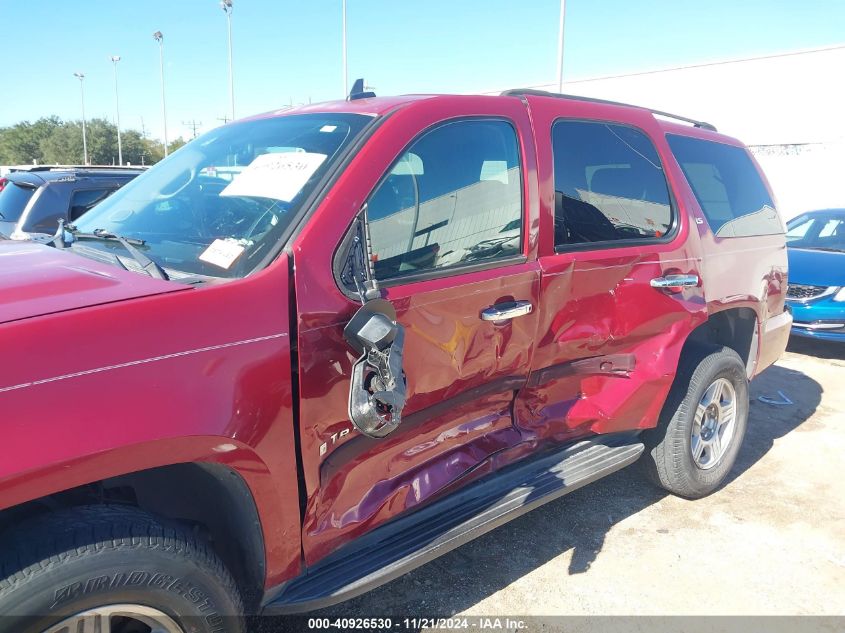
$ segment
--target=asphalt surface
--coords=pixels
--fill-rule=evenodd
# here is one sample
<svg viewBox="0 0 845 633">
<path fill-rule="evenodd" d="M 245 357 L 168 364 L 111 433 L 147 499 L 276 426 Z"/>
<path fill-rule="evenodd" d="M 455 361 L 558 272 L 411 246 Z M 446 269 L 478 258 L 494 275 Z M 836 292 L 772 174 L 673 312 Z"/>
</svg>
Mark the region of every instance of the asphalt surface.
<svg viewBox="0 0 845 633">
<path fill-rule="evenodd" d="M 648 484 L 637 464 L 542 507 L 394 581 L 356 599 L 310 614 L 319 617 L 369 617 L 381 615 L 420 617 L 464 614 L 468 616 L 635 615 L 845 615 L 845 481 L 843 475 L 845 440 L 845 346 L 794 339 L 786 355 L 752 383 L 750 422 L 742 451 L 726 485 L 706 499 L 690 501 L 672 496 Z M 757 399 L 761 396 L 792 404 L 766 404 Z"/>
</svg>

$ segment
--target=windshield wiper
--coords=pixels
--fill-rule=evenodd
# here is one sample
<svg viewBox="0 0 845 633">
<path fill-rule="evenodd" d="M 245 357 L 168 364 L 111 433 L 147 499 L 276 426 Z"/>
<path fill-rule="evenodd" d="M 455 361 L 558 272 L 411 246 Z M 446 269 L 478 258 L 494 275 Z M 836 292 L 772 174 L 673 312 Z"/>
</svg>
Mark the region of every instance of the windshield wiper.
<svg viewBox="0 0 845 633">
<path fill-rule="evenodd" d="M 142 246 L 146 243 L 145 240 L 124 237 L 103 229 L 96 229 L 91 233 L 85 233 L 77 231 L 71 224 L 64 228 L 73 235 L 74 239 L 83 239 L 109 241 L 115 241 L 121 244 L 125 249 L 149 276 L 164 280 L 169 280 L 169 276 L 161 266 L 135 247 L 135 245 Z"/>
</svg>

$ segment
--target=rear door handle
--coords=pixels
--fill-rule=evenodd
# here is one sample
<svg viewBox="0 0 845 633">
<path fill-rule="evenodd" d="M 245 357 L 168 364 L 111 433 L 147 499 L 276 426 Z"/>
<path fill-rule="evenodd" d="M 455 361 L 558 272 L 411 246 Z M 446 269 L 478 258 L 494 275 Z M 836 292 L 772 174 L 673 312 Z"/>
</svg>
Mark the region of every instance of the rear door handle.
<svg viewBox="0 0 845 633">
<path fill-rule="evenodd" d="M 495 322 L 509 320 L 518 317 L 530 314 L 533 310 L 533 306 L 531 302 L 522 300 L 516 301 L 506 302 L 494 305 L 486 309 L 481 312 L 481 320 Z"/>
<path fill-rule="evenodd" d="M 669 289 L 693 287 L 697 287 L 700 281 L 698 276 L 693 274 L 671 274 L 665 276 L 652 279 L 650 282 L 651 287 L 663 289 Z"/>
</svg>

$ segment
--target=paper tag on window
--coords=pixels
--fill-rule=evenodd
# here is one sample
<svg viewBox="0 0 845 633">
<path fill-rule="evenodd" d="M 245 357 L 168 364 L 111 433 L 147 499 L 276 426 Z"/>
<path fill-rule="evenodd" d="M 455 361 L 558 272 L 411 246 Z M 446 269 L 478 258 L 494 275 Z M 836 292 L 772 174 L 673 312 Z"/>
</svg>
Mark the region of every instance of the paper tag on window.
<svg viewBox="0 0 845 633">
<path fill-rule="evenodd" d="M 201 260 L 224 269 L 229 269 L 233 263 L 245 250 L 244 246 L 232 240 L 227 240 L 217 239 L 198 257 Z"/>
<path fill-rule="evenodd" d="M 323 154 L 306 152 L 284 152 L 259 155 L 240 173 L 235 176 L 233 180 L 219 195 L 224 196 L 252 196 L 269 198 L 289 202 L 296 196 L 308 180 L 327 157 Z"/>
</svg>

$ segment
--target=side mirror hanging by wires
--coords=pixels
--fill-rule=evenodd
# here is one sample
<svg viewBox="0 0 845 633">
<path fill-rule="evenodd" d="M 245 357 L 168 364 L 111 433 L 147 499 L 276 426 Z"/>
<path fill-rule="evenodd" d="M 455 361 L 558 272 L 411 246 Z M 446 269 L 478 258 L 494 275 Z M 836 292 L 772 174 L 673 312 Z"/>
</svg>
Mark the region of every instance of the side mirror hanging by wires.
<svg viewBox="0 0 845 633">
<path fill-rule="evenodd" d="M 342 281 L 353 283 L 362 304 L 344 328 L 344 338 L 361 357 L 353 364 L 349 398 L 349 416 L 354 426 L 365 435 L 377 438 L 384 437 L 399 426 L 406 398 L 406 381 L 402 362 L 405 332 L 403 326 L 397 322 L 395 309 L 390 302 L 379 297 L 378 285 L 373 274 L 365 213 L 366 206 L 357 219 L 355 233 L 350 244 Z"/>
</svg>

